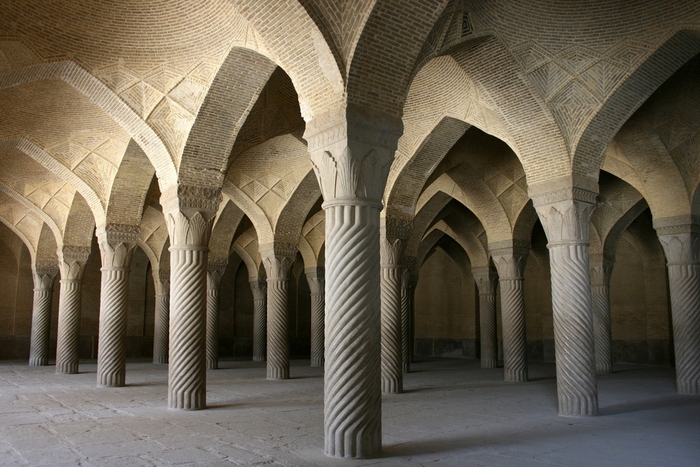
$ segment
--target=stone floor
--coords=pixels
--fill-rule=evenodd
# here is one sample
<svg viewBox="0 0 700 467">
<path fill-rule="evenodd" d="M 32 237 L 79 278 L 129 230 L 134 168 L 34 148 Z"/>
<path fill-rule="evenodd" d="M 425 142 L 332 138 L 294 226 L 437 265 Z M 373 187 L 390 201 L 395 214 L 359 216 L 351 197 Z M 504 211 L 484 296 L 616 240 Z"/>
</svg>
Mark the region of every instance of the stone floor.
<svg viewBox="0 0 700 467">
<path fill-rule="evenodd" d="M 265 381 L 265 365 L 244 361 L 223 361 L 222 369 L 208 372 L 208 410 L 193 412 L 169 411 L 166 407 L 167 367 L 138 361 L 127 365 L 127 387 L 114 389 L 95 388 L 95 362 L 83 364 L 79 375 L 55 375 L 52 367 L 29 367 L 23 362 L 0 362 L 0 465 L 75 465 L 88 466 L 187 465 L 226 466 L 236 465 L 339 466 L 391 465 L 478 466 L 700 466 L 700 398 L 675 394 L 673 369 L 629 366 L 618 366 L 615 374 L 599 377 L 600 416 L 589 418 L 567 418 L 556 416 L 556 393 L 553 364 L 530 364 L 531 383 L 503 383 L 501 370 L 481 370 L 475 360 L 442 360 L 414 364 L 415 371 L 405 376 L 405 394 L 383 397 L 383 429 L 384 451 L 381 458 L 353 461 L 323 457 L 322 369 L 308 367 L 308 361 L 293 361 L 291 381 Z"/>
</svg>

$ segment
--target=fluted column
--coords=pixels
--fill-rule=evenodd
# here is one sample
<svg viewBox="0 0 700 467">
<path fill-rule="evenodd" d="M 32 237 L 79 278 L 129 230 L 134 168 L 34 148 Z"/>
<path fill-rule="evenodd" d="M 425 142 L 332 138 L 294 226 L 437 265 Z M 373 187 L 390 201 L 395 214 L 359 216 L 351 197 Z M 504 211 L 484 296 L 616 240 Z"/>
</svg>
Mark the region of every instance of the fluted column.
<svg viewBox="0 0 700 467">
<path fill-rule="evenodd" d="M 267 276 L 267 379 L 289 379 L 289 315 L 288 311 L 289 275 L 297 250 L 296 245 L 275 243 L 274 245 L 260 245 L 260 252 Z"/>
<path fill-rule="evenodd" d="M 609 296 L 610 279 L 613 265 L 613 260 L 604 257 L 601 253 L 597 255 L 590 255 L 590 271 L 592 294 L 592 308 L 594 327 L 594 337 L 596 370 L 597 374 L 607 374 L 612 373 L 612 349 L 610 303 Z"/>
<path fill-rule="evenodd" d="M 415 362 L 415 355 L 414 351 L 415 339 L 415 292 L 417 285 L 418 278 L 412 273 L 408 290 L 409 312 L 409 342 L 410 340 L 409 358 L 411 363 Z"/>
<path fill-rule="evenodd" d="M 179 185 L 176 192 L 163 193 L 161 199 L 170 237 L 170 265 L 171 269 L 170 288 L 170 339 L 168 389 L 168 407 L 172 409 L 201 409 L 206 407 L 206 303 L 208 244 L 216 212 L 222 197 L 218 189 Z"/>
<path fill-rule="evenodd" d="M 499 275 L 499 283 L 501 298 L 501 307 L 503 342 L 504 372 L 504 380 L 508 382 L 523 382 L 528 380 L 527 355 L 524 300 L 523 291 L 523 275 L 529 249 L 529 242 L 519 242 L 513 241 L 513 246 L 504 248 L 492 247 L 490 253 Z"/>
<path fill-rule="evenodd" d="M 479 294 L 480 340 L 480 350 L 481 368 L 497 368 L 498 362 L 497 326 L 496 299 L 496 288 L 498 279 L 495 270 L 485 265 L 484 267 L 472 268 L 472 273 L 476 282 Z"/>
<path fill-rule="evenodd" d="M 103 228 L 98 228 L 97 234 L 102 258 L 98 350 L 97 373 L 97 385 L 105 387 L 120 387 L 125 385 L 126 365 L 126 325 L 128 309 L 128 293 L 129 275 L 133 254 L 140 230 L 137 226 L 110 224 Z"/>
<path fill-rule="evenodd" d="M 250 281 L 251 290 L 253 295 L 254 303 L 254 318 L 253 341 L 253 361 L 265 362 L 267 358 L 267 286 L 264 280 L 255 279 Z"/>
<path fill-rule="evenodd" d="M 550 258 L 553 316 L 555 344 L 559 414 L 566 416 L 596 415 L 598 408 L 594 346 L 588 247 L 588 237 L 590 217 L 595 206 L 596 192 L 570 187 L 558 191 L 543 193 L 532 197 L 539 217 L 547 235 Z"/>
<path fill-rule="evenodd" d="M 403 393 L 403 370 L 402 317 L 401 300 L 402 258 L 406 240 L 410 233 L 410 220 L 390 218 L 383 218 L 380 232 L 381 312 L 381 384 L 383 393 Z"/>
<path fill-rule="evenodd" d="M 398 118 L 349 105 L 337 111 L 315 116 L 307 123 L 305 137 L 308 142 L 312 163 L 322 190 L 326 220 L 325 268 L 326 276 L 326 349 L 324 399 L 324 422 L 325 454 L 329 456 L 358 458 L 377 456 L 381 451 L 381 353 L 379 217 L 383 192 L 402 125 Z"/>
<path fill-rule="evenodd" d="M 33 279 L 34 283 L 32 321 L 29 363 L 30 366 L 44 366 L 48 365 L 51 312 L 53 287 L 58 271 L 58 265 L 57 261 L 45 262 L 36 261 L 33 265 Z"/>
<path fill-rule="evenodd" d="M 218 338 L 219 316 L 219 297 L 220 283 L 228 262 L 227 258 L 220 258 L 214 260 L 210 259 L 208 263 L 207 276 L 207 311 L 206 334 L 206 361 L 207 369 L 218 369 Z"/>
<path fill-rule="evenodd" d="M 59 266 L 61 274 L 56 359 L 56 373 L 65 374 L 77 374 L 79 365 L 79 346 L 82 291 L 82 283 L 85 265 L 90 253 L 90 246 L 63 246 L 59 252 Z"/>
<path fill-rule="evenodd" d="M 320 367 L 324 367 L 324 337 L 325 303 L 325 293 L 324 268 L 307 268 L 305 271 L 310 290 L 311 302 L 311 366 Z"/>
<path fill-rule="evenodd" d="M 169 342 L 169 323 L 170 269 L 162 269 L 157 271 L 153 271 L 153 276 L 155 292 L 154 340 L 153 345 L 153 363 L 164 364 L 168 364 Z"/>
<path fill-rule="evenodd" d="M 666 256 L 671 302 L 677 390 L 679 394 L 700 395 L 700 219 L 696 217 L 685 216 L 677 218 L 666 218 L 653 221 Z"/>
<path fill-rule="evenodd" d="M 402 367 L 403 373 L 410 373 L 412 338 L 411 340 L 410 325 L 411 316 L 410 303 L 410 293 L 411 269 L 404 267 L 401 274 L 401 288 L 400 292 L 401 314 L 401 325 Z"/>
</svg>

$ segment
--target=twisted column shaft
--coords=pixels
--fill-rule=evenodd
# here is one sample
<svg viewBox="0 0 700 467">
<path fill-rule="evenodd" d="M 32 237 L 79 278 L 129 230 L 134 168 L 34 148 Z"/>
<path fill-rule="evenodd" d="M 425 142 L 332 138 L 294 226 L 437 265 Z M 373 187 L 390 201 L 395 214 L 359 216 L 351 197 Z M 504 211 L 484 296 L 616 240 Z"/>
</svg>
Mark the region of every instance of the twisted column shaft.
<svg viewBox="0 0 700 467">
<path fill-rule="evenodd" d="M 296 252 L 296 245 L 278 244 L 261 245 L 260 249 L 267 276 L 267 379 L 289 379 L 289 320 L 288 311 L 289 277 L 292 265 L 294 261 Z"/>
<path fill-rule="evenodd" d="M 289 280 L 282 280 L 267 278 L 267 285 L 267 379 L 289 379 L 289 349 L 288 328 L 289 327 L 288 308 Z"/>
<path fill-rule="evenodd" d="M 590 216 L 595 204 L 595 193 L 577 188 L 570 188 L 559 192 L 549 193 L 533 199 L 539 216 L 546 231 L 549 242 L 554 330 L 559 408 L 559 414 L 564 416 L 595 415 L 598 410 L 591 296 L 591 287 L 589 265 L 588 236 Z"/>
<path fill-rule="evenodd" d="M 400 288 L 401 272 L 400 267 L 382 266 L 381 272 L 381 384 L 383 393 L 403 393 L 403 370 L 401 315 L 401 292 Z"/>
<path fill-rule="evenodd" d="M 153 363 L 164 364 L 168 364 L 169 342 L 169 294 L 164 295 L 155 295 L 155 302 L 154 337 L 153 358 Z"/>
<path fill-rule="evenodd" d="M 336 205 L 326 206 L 326 325 L 325 338 L 326 348 L 324 406 L 325 453 L 330 456 L 347 457 L 367 457 L 381 452 L 380 317 L 379 225 L 379 209 L 373 205 Z"/>
<path fill-rule="evenodd" d="M 218 369 L 218 336 L 219 314 L 219 288 L 207 288 L 207 312 L 206 335 L 206 363 L 207 369 Z"/>
<path fill-rule="evenodd" d="M 67 374 L 78 374 L 80 325 L 82 294 L 82 280 L 69 280 L 60 279 L 60 285 L 59 308 L 57 341 L 56 362 L 56 373 Z"/>
<path fill-rule="evenodd" d="M 494 263 L 498 271 L 501 297 L 502 330 L 503 334 L 504 380 L 510 382 L 520 382 L 527 381 L 528 376 L 524 301 L 523 290 L 523 275 L 530 243 L 512 240 L 514 245 L 491 252 Z"/>
<path fill-rule="evenodd" d="M 207 275 L 207 306 L 206 329 L 206 363 L 207 369 L 218 369 L 218 364 L 219 354 L 218 350 L 219 304 L 219 296 L 221 279 L 226 269 L 227 259 L 220 259 L 214 261 L 210 260 Z"/>
<path fill-rule="evenodd" d="M 324 331 L 325 309 L 325 284 L 323 278 L 323 270 L 319 268 L 306 269 L 307 282 L 309 284 L 311 295 L 311 366 L 320 367 L 324 367 Z"/>
<path fill-rule="evenodd" d="M 675 354 L 677 391 L 681 394 L 700 395 L 700 226 L 695 218 L 690 224 L 670 225 L 665 220 L 653 221 L 666 255 L 671 303 L 674 347 Z"/>
<path fill-rule="evenodd" d="M 253 280 L 250 283 L 253 294 L 254 302 L 254 318 L 253 341 L 253 361 L 264 362 L 267 358 L 267 289 L 264 281 Z"/>
<path fill-rule="evenodd" d="M 129 269 L 123 268 L 102 268 L 101 293 L 99 328 L 99 341 L 97 372 L 97 386 L 114 387 L 120 387 L 125 385 L 126 366 L 126 335 L 128 286 Z"/>
<path fill-rule="evenodd" d="M 53 286 L 58 269 L 55 263 L 50 265 L 50 271 L 44 271 L 39 269 L 48 269 L 36 264 L 33 276 L 34 280 L 32 321 L 29 364 L 31 366 L 44 366 L 48 364 L 51 311 Z"/>
<path fill-rule="evenodd" d="M 480 340 L 480 350 L 481 368 L 497 368 L 498 362 L 497 327 L 496 298 L 496 289 L 497 279 L 494 271 L 488 267 L 472 268 L 472 273 L 475 279 L 479 293 Z"/>
<path fill-rule="evenodd" d="M 402 274 L 400 296 L 401 318 L 401 345 L 402 349 L 401 353 L 402 357 L 402 367 L 403 373 L 410 373 L 411 353 L 411 347 L 410 318 L 410 303 L 409 298 L 410 276 L 411 275 L 409 269 L 403 269 Z"/>
<path fill-rule="evenodd" d="M 609 286 L 613 263 L 611 259 L 606 258 L 599 254 L 591 254 L 589 259 L 592 295 L 592 309 L 594 329 L 594 337 L 596 372 L 598 374 L 607 374 L 612 373 L 612 353 L 611 322 L 609 292 Z"/>
</svg>

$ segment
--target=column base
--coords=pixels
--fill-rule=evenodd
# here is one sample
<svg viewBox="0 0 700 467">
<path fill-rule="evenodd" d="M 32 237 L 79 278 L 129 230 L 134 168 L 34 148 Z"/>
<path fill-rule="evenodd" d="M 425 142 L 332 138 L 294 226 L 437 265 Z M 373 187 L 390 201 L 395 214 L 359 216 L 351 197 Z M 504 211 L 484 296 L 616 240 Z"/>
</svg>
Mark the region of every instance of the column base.
<svg viewBox="0 0 700 467">
<path fill-rule="evenodd" d="M 207 365 L 206 363 L 207 370 L 213 370 L 218 369 L 218 360 L 207 360 Z"/>
<path fill-rule="evenodd" d="M 36 357 L 34 358 L 30 358 L 29 362 L 29 366 L 48 366 L 48 358 L 42 357 Z"/>
<path fill-rule="evenodd" d="M 98 375 L 97 387 L 125 387 L 125 375 Z"/>
<path fill-rule="evenodd" d="M 504 372 L 504 382 L 528 382 L 528 375 L 527 371 L 518 371 L 516 372 Z"/>
<path fill-rule="evenodd" d="M 564 395 L 560 395 L 558 399 L 558 404 L 559 408 L 558 415 L 566 417 L 574 417 L 593 416 L 598 414 L 598 404 L 597 397 L 586 398 L 572 397 L 568 397 Z"/>
<path fill-rule="evenodd" d="M 158 356 L 160 357 L 154 357 L 153 359 L 153 363 L 156 364 L 168 364 L 168 357 Z"/>
<path fill-rule="evenodd" d="M 56 369 L 56 374 L 78 374 L 79 372 L 78 364 L 64 364 L 66 365 L 57 366 Z"/>
<path fill-rule="evenodd" d="M 403 373 L 410 373 L 410 362 L 404 362 L 402 366 L 402 369 Z"/>
<path fill-rule="evenodd" d="M 481 368 L 484 369 L 497 368 L 498 366 L 498 360 L 496 359 L 490 359 L 482 358 L 481 361 Z"/>
<path fill-rule="evenodd" d="M 267 373 L 267 380 L 285 380 L 290 378 L 289 373 L 289 368 L 272 367 L 271 369 L 268 364 Z"/>
<path fill-rule="evenodd" d="M 611 374 L 613 373 L 612 369 L 612 365 L 608 364 L 597 364 L 596 367 L 596 374 Z"/>
<path fill-rule="evenodd" d="M 700 381 L 694 380 L 696 381 L 682 381 L 677 379 L 677 390 L 678 394 L 689 395 L 700 395 Z"/>
<path fill-rule="evenodd" d="M 322 357 L 315 357 L 311 359 L 310 367 L 323 367 L 324 365 L 324 358 Z"/>
<path fill-rule="evenodd" d="M 402 383 L 401 381 L 396 379 L 382 378 L 381 383 L 382 394 L 397 394 L 403 392 Z"/>
</svg>

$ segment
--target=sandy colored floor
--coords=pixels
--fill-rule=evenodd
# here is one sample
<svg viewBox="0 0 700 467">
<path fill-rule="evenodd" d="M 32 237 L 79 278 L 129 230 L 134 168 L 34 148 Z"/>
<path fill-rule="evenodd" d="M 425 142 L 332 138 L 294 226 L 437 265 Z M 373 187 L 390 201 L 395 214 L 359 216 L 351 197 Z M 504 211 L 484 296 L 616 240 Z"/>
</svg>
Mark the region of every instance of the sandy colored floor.
<svg viewBox="0 0 700 467">
<path fill-rule="evenodd" d="M 291 381 L 266 381 L 264 364 L 230 360 L 221 362 L 221 369 L 208 372 L 208 410 L 193 412 L 177 412 L 166 409 L 167 366 L 141 362 L 127 364 L 127 388 L 95 388 L 95 362 L 83 364 L 79 375 L 55 375 L 53 367 L 29 367 L 23 362 L 0 362 L 0 465 L 71 465 L 94 466 L 172 465 L 230 466 L 235 465 L 335 466 L 376 465 L 413 466 L 700 466 L 700 397 L 676 395 L 672 368 L 618 366 L 615 374 L 599 377 L 600 416 L 587 418 L 564 418 L 556 415 L 556 393 L 553 364 L 531 364 L 529 383 L 503 383 L 501 370 L 480 370 L 478 361 L 445 359 L 414 364 L 414 372 L 405 376 L 405 394 L 383 396 L 383 457 L 354 461 L 323 457 L 323 369 L 308 367 L 308 361 L 293 361 Z"/>
</svg>

